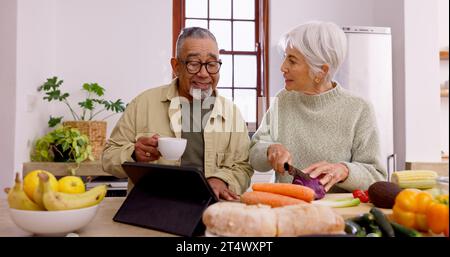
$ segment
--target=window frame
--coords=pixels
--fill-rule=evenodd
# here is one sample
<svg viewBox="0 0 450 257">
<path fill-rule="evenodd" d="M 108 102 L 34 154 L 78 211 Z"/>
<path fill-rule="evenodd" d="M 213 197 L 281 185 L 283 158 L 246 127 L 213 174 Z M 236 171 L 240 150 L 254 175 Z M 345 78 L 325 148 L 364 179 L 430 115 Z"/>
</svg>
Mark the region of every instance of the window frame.
<svg viewBox="0 0 450 257">
<path fill-rule="evenodd" d="M 256 100 L 256 123 L 251 122 L 247 122 L 248 130 L 254 132 L 261 123 L 262 118 L 269 106 L 269 75 L 269 0 L 255 0 L 255 21 L 258 29 L 255 30 L 256 51 L 232 51 L 220 50 L 220 54 L 237 55 L 256 55 L 257 57 Z M 172 49 L 172 56 L 175 57 L 176 41 L 181 29 L 185 27 L 185 0 L 173 0 Z M 226 89 L 231 89 L 234 96 L 234 90 L 245 89 L 253 89 L 255 88 L 237 87 L 231 86 L 233 87 L 220 87 Z M 231 18 L 231 21 L 240 21 L 240 19 L 235 19 Z M 208 23 L 209 21 L 209 5 L 208 7 Z M 221 19 L 212 19 L 216 21 Z M 207 0 L 208 6 L 209 4 L 209 0 Z"/>
</svg>

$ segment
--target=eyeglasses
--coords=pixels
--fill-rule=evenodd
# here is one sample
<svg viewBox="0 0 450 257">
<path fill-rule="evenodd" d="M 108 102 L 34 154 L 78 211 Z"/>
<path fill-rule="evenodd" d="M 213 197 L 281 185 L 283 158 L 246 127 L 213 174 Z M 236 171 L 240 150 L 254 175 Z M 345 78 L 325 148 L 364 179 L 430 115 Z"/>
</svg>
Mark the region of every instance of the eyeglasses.
<svg viewBox="0 0 450 257">
<path fill-rule="evenodd" d="M 192 74 L 196 74 L 201 71 L 202 66 L 205 66 L 206 69 L 209 74 L 217 74 L 219 71 L 221 67 L 222 63 L 221 61 L 215 61 L 207 62 L 203 63 L 198 61 L 183 61 L 183 62 L 185 65 L 188 72 L 188 73 Z"/>
</svg>

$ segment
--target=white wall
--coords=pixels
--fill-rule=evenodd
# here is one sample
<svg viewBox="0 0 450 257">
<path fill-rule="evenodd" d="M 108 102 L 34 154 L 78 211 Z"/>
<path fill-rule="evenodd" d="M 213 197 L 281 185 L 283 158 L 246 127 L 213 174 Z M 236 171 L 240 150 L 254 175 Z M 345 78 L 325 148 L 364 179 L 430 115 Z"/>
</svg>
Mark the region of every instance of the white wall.
<svg viewBox="0 0 450 257">
<path fill-rule="evenodd" d="M 63 1 L 51 0 L 19 0 L 18 17 L 18 43 L 17 106 L 15 168 L 20 169 L 23 162 L 29 161 L 29 155 L 33 141 L 48 131 L 47 126 L 48 116 L 64 115 L 67 120 L 71 117 L 67 108 L 61 103 L 50 103 L 42 101 L 42 94 L 36 92 L 36 88 L 44 82 L 48 77 L 56 75 L 64 80 L 63 88 L 71 94 L 70 101 L 75 107 L 82 96 L 80 89 L 83 83 L 97 82 L 106 88 L 105 98 L 112 100 L 120 98 L 127 103 L 143 90 L 170 82 L 171 72 L 169 60 L 171 56 L 172 42 L 172 1 L 144 0 L 95 0 L 67 0 Z M 114 115 L 108 122 L 108 136 L 120 116 L 120 115 Z M 32 101 L 35 101 L 34 108 L 26 111 Z"/>
<path fill-rule="evenodd" d="M 449 0 L 438 0 L 438 15 L 439 45 L 439 49 L 442 50 L 446 49 L 448 52 L 449 48 Z M 441 122 L 440 126 L 441 144 L 441 150 L 448 154 L 449 152 L 449 98 L 444 96 L 441 100 Z M 449 60 L 442 60 L 440 63 L 440 80 L 439 80 L 441 84 L 449 80 Z"/>
<path fill-rule="evenodd" d="M 314 1 L 306 0 L 284 0 L 280 1 L 272 0 L 270 3 L 269 25 L 270 35 L 270 55 L 269 92 L 272 97 L 283 87 L 283 78 L 280 69 L 282 59 L 282 55 L 277 46 L 279 40 L 282 35 L 293 27 L 301 23 L 313 20 L 322 20 L 331 21 L 341 25 L 351 25 L 372 26 L 374 17 L 373 10 L 375 0 L 318 0 Z"/>
<path fill-rule="evenodd" d="M 394 121 L 394 152 L 397 158 L 397 170 L 402 170 L 405 168 L 406 148 L 406 138 L 405 131 L 406 129 L 405 112 L 405 53 L 404 49 L 405 43 L 405 35 L 404 28 L 405 24 L 404 19 L 404 0 L 378 0 L 374 6 L 374 24 L 383 27 L 391 27 L 392 43 L 392 67 L 393 100 L 393 107 L 394 111 L 393 115 Z"/>
<path fill-rule="evenodd" d="M 41 83 L 43 78 L 51 74 L 54 66 L 54 17 L 53 4 L 56 0 L 42 0 L 38 1 L 26 0 L 19 0 L 17 12 L 17 74 L 16 97 L 15 150 L 15 170 L 21 171 L 22 167 L 22 162 L 29 161 L 29 150 L 34 139 L 46 132 L 46 123 L 49 115 L 48 106 L 41 105 L 41 101 L 36 101 L 37 88 Z"/>
<path fill-rule="evenodd" d="M 438 0 L 408 0 L 404 1 L 405 13 L 405 83 L 406 136 L 406 161 L 424 161 L 437 162 L 441 161 L 440 146 L 440 103 L 439 72 L 438 20 Z"/>
<path fill-rule="evenodd" d="M 11 186 L 13 181 L 14 161 L 14 155 L 15 103 L 15 97 L 16 93 L 15 89 L 16 81 L 16 47 L 17 5 L 16 0 L 2 0 L 0 3 L 0 84 L 1 91 L 0 98 L 0 118 L 1 122 L 0 129 L 0 161 L 1 165 L 0 174 L 0 199 L 6 196 L 3 192 L 3 188 Z"/>
</svg>

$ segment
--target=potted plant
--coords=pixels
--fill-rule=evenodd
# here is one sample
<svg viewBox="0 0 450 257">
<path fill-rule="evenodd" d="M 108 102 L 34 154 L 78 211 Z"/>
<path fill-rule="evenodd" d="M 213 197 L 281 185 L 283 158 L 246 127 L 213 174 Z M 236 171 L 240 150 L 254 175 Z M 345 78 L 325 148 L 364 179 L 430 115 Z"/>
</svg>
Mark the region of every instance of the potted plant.
<svg viewBox="0 0 450 257">
<path fill-rule="evenodd" d="M 70 171 L 74 175 L 81 162 L 88 159 L 90 160 L 94 160 L 91 144 L 87 135 L 82 134 L 78 129 L 60 125 L 57 128 L 37 140 L 34 148 L 31 154 L 31 161 L 44 161 L 67 162 L 76 162 L 77 166 L 76 168 L 71 168 Z"/>
<path fill-rule="evenodd" d="M 65 121 L 62 123 L 64 126 L 78 128 L 82 134 L 86 134 L 91 142 L 94 159 L 99 159 L 106 141 L 106 129 L 107 125 L 104 120 L 116 114 L 124 111 L 125 106 L 121 99 L 114 101 L 109 101 L 102 98 L 106 89 L 96 83 L 87 83 L 83 84 L 82 89 L 86 94 L 84 101 L 79 102 L 78 105 L 81 109 L 78 114 L 68 100 L 69 96 L 69 93 L 61 91 L 61 86 L 64 81 L 55 76 L 51 78 L 48 78 L 46 82 L 38 88 L 39 93 L 41 91 L 45 92 L 43 99 L 49 102 L 54 101 L 58 101 L 64 103 L 68 108 L 72 116 L 73 120 L 69 121 Z M 53 127 L 62 122 L 63 116 L 57 117 L 52 117 L 51 114 L 48 123 L 49 127 Z M 113 113 L 100 118 L 100 116 L 106 112 L 111 112 Z"/>
</svg>

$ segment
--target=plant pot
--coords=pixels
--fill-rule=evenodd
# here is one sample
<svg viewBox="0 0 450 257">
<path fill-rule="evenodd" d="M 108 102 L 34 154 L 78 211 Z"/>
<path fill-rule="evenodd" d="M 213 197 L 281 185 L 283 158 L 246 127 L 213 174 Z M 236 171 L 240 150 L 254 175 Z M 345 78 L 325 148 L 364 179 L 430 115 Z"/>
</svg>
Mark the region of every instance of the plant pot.
<svg viewBox="0 0 450 257">
<path fill-rule="evenodd" d="M 68 126 L 79 129 L 81 133 L 87 135 L 88 138 L 92 147 L 92 152 L 95 160 L 100 160 L 106 141 L 106 135 L 107 123 L 104 121 L 66 121 L 62 123 L 64 126 Z"/>
<path fill-rule="evenodd" d="M 61 145 L 55 145 L 57 146 L 53 146 L 58 150 L 53 150 L 54 156 L 54 162 L 68 162 L 70 158 L 69 153 L 70 153 L 70 149 L 68 149 L 65 151 L 64 152 Z"/>
</svg>

